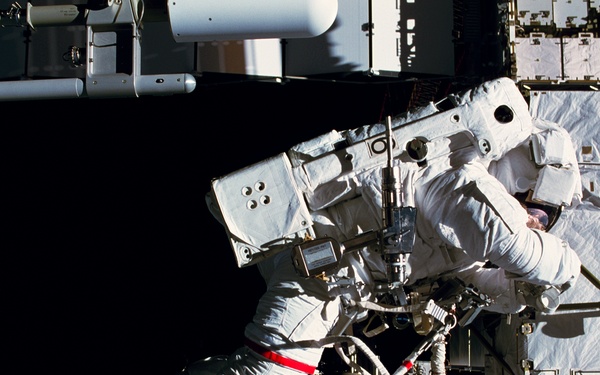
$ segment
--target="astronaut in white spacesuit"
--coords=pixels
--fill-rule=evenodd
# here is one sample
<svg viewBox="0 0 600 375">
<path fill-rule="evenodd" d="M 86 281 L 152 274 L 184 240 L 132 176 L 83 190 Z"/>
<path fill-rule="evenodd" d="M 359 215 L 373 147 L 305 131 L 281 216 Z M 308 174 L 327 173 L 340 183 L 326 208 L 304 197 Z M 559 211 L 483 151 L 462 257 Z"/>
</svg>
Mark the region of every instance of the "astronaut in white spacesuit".
<svg viewBox="0 0 600 375">
<path fill-rule="evenodd" d="M 486 310 L 503 313 L 518 313 L 530 303 L 514 284 L 520 282 L 545 288 L 554 287 L 562 292 L 575 283 L 579 275 L 581 264 L 577 255 L 566 242 L 543 230 L 533 228 L 530 222 L 551 224 L 552 219 L 538 209 L 528 209 L 514 194 L 531 192 L 549 200 L 557 206 L 576 204 L 581 194 L 575 153 L 569 146 L 569 136 L 556 125 L 529 117 L 526 103 L 511 80 L 503 78 L 485 83 L 468 91 L 449 96 L 453 106 L 463 113 L 485 112 L 486 103 L 502 102 L 504 110 L 509 109 L 507 116 L 494 112 L 500 120 L 496 124 L 481 119 L 473 120 L 468 132 L 438 130 L 445 126 L 450 129 L 458 117 L 447 111 L 439 111 L 435 105 L 393 118 L 395 141 L 403 145 L 402 134 L 421 135 L 428 147 L 426 159 L 414 161 L 401 149 L 393 156 L 400 171 L 403 204 L 416 207 L 416 235 L 401 278 L 402 287 L 409 288 L 427 284 L 439 279 L 456 277 L 490 297 L 491 302 L 482 307 Z M 382 294 L 378 286 L 390 284 L 390 266 L 382 255 L 381 244 L 374 240 L 357 250 L 345 253 L 339 264 L 324 277 L 308 277 L 299 273 L 292 259 L 292 249 L 288 248 L 256 264 L 266 282 L 266 291 L 260 300 L 254 318 L 245 329 L 246 345 L 227 357 L 219 357 L 191 364 L 186 370 L 190 375 L 211 374 L 314 374 L 330 336 L 346 334 L 353 323 L 365 319 L 368 313 L 368 302 L 379 303 Z M 366 164 L 331 177 L 332 166 L 323 167 L 322 174 L 303 179 L 314 185 L 299 187 L 309 202 L 315 238 L 332 238 L 342 243 L 372 231 L 379 232 L 386 226 L 382 221 L 382 208 L 385 204 L 385 187 L 382 181 L 382 163 Z M 385 125 L 375 124 L 343 132 L 342 137 L 350 145 L 363 143 L 384 132 Z M 533 137 L 537 151 L 560 177 L 550 180 L 551 189 L 540 184 L 540 168 L 530 160 L 529 148 Z M 304 145 L 300 145 L 287 155 L 307 155 Z M 294 163 L 300 165 L 319 158 L 312 155 Z M 558 145 L 559 152 L 544 150 Z M 444 123 L 447 113 L 452 120 Z"/>
</svg>

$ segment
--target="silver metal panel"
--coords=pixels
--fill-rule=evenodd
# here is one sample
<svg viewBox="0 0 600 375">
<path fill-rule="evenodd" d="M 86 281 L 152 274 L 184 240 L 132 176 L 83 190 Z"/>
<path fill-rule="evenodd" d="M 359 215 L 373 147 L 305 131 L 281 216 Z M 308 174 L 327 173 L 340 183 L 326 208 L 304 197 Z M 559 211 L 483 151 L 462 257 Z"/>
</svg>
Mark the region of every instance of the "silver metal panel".
<svg viewBox="0 0 600 375">
<path fill-rule="evenodd" d="M 578 38 L 567 38 L 563 39 L 564 73 L 566 80 L 600 80 L 600 38 L 594 38 L 592 33 L 580 33 Z"/>
<path fill-rule="evenodd" d="M 517 80 L 555 80 L 562 79 L 561 64 L 561 43 L 559 38 L 546 38 L 542 33 L 533 33 L 529 38 L 516 38 L 514 46 L 516 57 L 516 68 L 517 66 L 516 76 Z"/>
<path fill-rule="evenodd" d="M 553 0 L 518 0 L 517 18 L 520 24 L 524 26 L 548 26 L 552 24 L 553 18 Z"/>
<path fill-rule="evenodd" d="M 554 21 L 557 28 L 565 28 L 580 27 L 584 26 L 588 22 L 584 19 L 588 16 L 588 5 L 587 1 L 558 0 L 554 0 Z"/>
</svg>

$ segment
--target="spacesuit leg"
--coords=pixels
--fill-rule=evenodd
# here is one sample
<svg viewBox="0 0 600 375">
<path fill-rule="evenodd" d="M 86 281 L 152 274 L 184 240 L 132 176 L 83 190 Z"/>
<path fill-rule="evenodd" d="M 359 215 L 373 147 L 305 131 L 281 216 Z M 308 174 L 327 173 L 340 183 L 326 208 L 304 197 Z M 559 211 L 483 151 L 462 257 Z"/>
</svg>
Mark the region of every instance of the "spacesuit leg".
<svg viewBox="0 0 600 375">
<path fill-rule="evenodd" d="M 214 375 L 218 374 L 221 369 L 227 362 L 228 356 L 217 356 L 215 357 L 210 357 L 200 360 L 194 362 L 186 366 L 186 367 L 181 373 L 181 375 Z"/>
<path fill-rule="evenodd" d="M 247 325 L 245 332 L 246 345 L 226 358 L 219 357 L 197 362 L 189 366 L 187 370 L 189 375 L 226 374 L 248 374 L 293 375 L 313 373 L 319 362 L 324 349 L 316 341 L 325 338 L 339 317 L 340 307 L 340 299 L 329 295 L 327 284 L 323 280 L 312 278 L 308 279 L 298 275 L 293 266 L 290 251 L 283 251 L 260 263 L 261 272 L 267 283 L 267 290 L 259 301 L 253 321 Z"/>
<path fill-rule="evenodd" d="M 296 375 L 300 373 L 282 368 L 278 369 L 278 365 L 272 362 L 266 361 L 264 359 L 247 347 L 241 347 L 229 356 L 219 356 L 206 358 L 189 364 L 179 375 L 240 375 L 263 374 L 287 374 Z"/>
<path fill-rule="evenodd" d="M 339 299 L 331 296 L 326 282 L 317 278 L 305 278 L 297 274 L 293 265 L 290 251 L 284 251 L 259 265 L 267 283 L 267 290 L 259 301 L 253 321 L 246 327 L 245 334 L 247 339 L 254 352 L 268 351 L 292 361 L 299 362 L 299 366 L 291 365 L 296 368 L 317 367 L 324 349 L 313 342 L 322 339 L 327 336 L 338 319 L 341 308 Z M 271 374 L 292 374 L 298 372 L 283 371 L 286 366 L 278 366 L 280 369 L 271 369 Z"/>
</svg>

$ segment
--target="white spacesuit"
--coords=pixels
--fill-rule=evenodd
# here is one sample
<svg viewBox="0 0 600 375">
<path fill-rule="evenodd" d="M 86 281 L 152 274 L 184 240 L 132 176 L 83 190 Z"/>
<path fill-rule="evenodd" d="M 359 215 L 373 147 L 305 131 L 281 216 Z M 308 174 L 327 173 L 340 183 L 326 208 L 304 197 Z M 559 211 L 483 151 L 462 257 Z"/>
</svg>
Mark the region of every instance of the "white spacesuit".
<svg viewBox="0 0 600 375">
<path fill-rule="evenodd" d="M 449 97 L 454 109 L 441 112 L 435 104 L 393 118 L 394 168 L 400 169 L 401 204 L 416 207 L 416 237 L 402 265 L 401 289 L 414 290 L 437 280 L 457 278 L 491 298 L 482 307 L 487 310 L 513 314 L 524 309 L 529 301 L 515 287 L 516 282 L 564 290 L 578 279 L 581 263 L 567 243 L 549 233 L 527 227 L 528 213 L 514 193 L 532 191 L 536 199 L 556 206 L 576 204 L 581 195 L 574 152 L 569 148 L 568 135 L 557 126 L 529 116 L 526 103 L 512 80 L 501 78 Z M 382 255 L 381 241 L 367 241 L 357 250 L 345 252 L 334 268 L 317 277 L 301 276 L 293 259 L 293 244 L 256 262 L 267 286 L 252 321 L 245 330 L 247 344 L 231 355 L 191 364 L 186 371 L 190 374 L 314 374 L 325 347 L 333 344 L 356 322 L 366 319 L 370 309 L 382 300 L 382 286 L 390 285 L 390 265 Z M 299 145 L 288 152 L 296 186 L 306 200 L 312 223 L 310 237 L 331 239 L 345 244 L 367 233 L 380 233 L 386 226 L 381 215 L 386 193 L 382 173 L 385 157 L 372 160 L 385 130 L 384 124 L 375 124 L 335 134 L 333 142 L 331 135 Z M 520 158 L 533 140 L 544 164 L 553 168 L 550 177 L 540 178 L 541 166 Z M 407 144 L 405 134 L 427 146 L 426 156 L 412 157 L 400 146 Z M 229 228 L 235 226 L 228 222 L 226 211 L 215 215 Z M 221 199 L 213 188 L 212 203 Z M 339 155 L 339 140 L 347 146 Z M 343 167 L 349 159 L 352 166 Z"/>
</svg>

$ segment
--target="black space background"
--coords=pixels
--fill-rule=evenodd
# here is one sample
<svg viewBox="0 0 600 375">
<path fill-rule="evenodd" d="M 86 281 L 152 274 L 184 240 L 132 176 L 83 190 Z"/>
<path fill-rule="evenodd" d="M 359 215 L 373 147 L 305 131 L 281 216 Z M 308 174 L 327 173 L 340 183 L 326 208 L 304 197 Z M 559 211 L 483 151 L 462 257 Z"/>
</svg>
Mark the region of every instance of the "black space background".
<svg viewBox="0 0 600 375">
<path fill-rule="evenodd" d="M 256 267 L 238 268 L 224 230 L 206 209 L 204 198 L 212 179 L 262 160 L 332 129 L 342 130 L 382 120 L 387 115 L 405 111 L 413 84 L 403 82 L 379 83 L 292 81 L 284 84 L 252 81 L 200 83 L 192 94 L 158 97 L 0 102 L 2 151 L 3 218 L 4 226 L 0 265 L 2 302 L 0 368 L 1 374 L 176 374 L 187 362 L 213 355 L 230 353 L 242 344 L 244 326 L 251 318 L 264 286 Z"/>
</svg>

